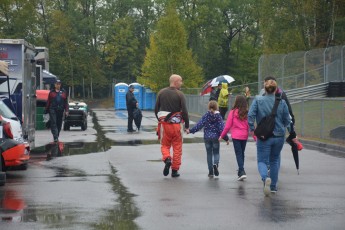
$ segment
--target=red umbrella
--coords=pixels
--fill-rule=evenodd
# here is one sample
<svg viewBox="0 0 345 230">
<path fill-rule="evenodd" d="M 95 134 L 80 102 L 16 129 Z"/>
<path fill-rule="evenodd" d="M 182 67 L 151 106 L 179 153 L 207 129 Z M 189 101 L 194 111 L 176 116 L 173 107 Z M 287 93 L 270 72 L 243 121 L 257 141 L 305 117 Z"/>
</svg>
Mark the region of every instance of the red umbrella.
<svg viewBox="0 0 345 230">
<path fill-rule="evenodd" d="M 204 85 L 202 88 L 202 90 L 200 94 L 201 96 L 209 93 L 213 90 L 212 89 L 211 83 L 212 79 L 210 80 L 208 80 Z"/>
</svg>

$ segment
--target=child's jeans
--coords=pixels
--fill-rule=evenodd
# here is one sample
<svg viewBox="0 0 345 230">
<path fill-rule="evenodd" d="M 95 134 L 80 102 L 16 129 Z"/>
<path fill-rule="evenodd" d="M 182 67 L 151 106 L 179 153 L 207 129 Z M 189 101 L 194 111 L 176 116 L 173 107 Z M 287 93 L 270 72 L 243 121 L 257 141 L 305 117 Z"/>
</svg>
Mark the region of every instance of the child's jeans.
<svg viewBox="0 0 345 230">
<path fill-rule="evenodd" d="M 207 160 L 209 172 L 213 172 L 213 164 L 218 164 L 219 162 L 220 156 L 219 152 L 220 146 L 219 140 L 217 139 L 206 139 L 204 140 L 207 154 Z"/>
</svg>

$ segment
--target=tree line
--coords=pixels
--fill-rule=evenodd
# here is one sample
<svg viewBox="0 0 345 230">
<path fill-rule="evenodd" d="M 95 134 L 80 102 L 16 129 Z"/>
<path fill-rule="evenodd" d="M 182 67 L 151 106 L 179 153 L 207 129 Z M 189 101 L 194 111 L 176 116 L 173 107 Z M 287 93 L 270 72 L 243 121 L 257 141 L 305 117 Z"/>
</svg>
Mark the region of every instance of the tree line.
<svg viewBox="0 0 345 230">
<path fill-rule="evenodd" d="M 183 75 L 185 88 L 198 88 L 209 79 L 224 74 L 232 75 L 236 80 L 236 84 L 244 84 L 257 81 L 258 60 L 261 54 L 284 53 L 345 44 L 345 5 L 343 0 L 53 0 L 0 0 L 0 39 L 9 38 L 24 39 L 36 46 L 44 46 L 49 48 L 50 72 L 55 74 L 74 90 L 76 96 L 83 96 L 82 84 L 93 89 L 94 97 L 107 97 L 112 83 L 123 82 L 127 83 L 138 82 L 147 86 L 156 91 L 168 85 L 168 77 L 173 73 Z"/>
</svg>

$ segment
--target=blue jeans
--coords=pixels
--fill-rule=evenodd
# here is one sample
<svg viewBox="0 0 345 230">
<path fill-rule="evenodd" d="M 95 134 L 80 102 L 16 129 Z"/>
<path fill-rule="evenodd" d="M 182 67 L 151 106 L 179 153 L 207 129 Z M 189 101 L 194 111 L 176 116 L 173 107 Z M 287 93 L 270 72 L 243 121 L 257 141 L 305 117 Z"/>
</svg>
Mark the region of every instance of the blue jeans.
<svg viewBox="0 0 345 230">
<path fill-rule="evenodd" d="M 213 173 L 213 164 L 219 164 L 220 154 L 219 155 L 220 144 L 218 140 L 219 139 L 206 139 L 204 140 L 207 154 L 207 158 L 208 168 L 210 172 L 212 171 Z"/>
<path fill-rule="evenodd" d="M 246 146 L 247 140 L 244 140 L 232 139 L 233 144 L 235 153 L 236 154 L 236 158 L 238 166 L 238 170 L 241 171 L 245 170 L 244 169 L 244 162 L 245 156 L 244 154 Z"/>
<path fill-rule="evenodd" d="M 278 181 L 278 175 L 279 173 L 281 156 L 280 156 L 283 146 L 285 137 L 283 136 L 281 137 L 272 137 L 265 141 L 263 141 L 259 139 L 257 141 L 257 152 L 258 170 L 263 181 L 267 178 L 268 171 L 267 162 L 269 162 L 270 169 L 271 185 L 271 189 L 275 189 L 277 185 Z"/>
</svg>

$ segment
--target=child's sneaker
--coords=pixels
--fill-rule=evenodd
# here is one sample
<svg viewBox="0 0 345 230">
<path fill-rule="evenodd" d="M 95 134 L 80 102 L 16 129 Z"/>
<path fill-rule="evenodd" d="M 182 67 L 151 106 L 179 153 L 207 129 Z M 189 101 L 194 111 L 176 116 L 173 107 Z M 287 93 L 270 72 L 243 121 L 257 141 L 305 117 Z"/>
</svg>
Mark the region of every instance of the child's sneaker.
<svg viewBox="0 0 345 230">
<path fill-rule="evenodd" d="M 238 179 L 236 180 L 241 181 L 242 181 L 247 178 L 246 174 L 244 170 L 240 171 L 238 173 Z"/>
<path fill-rule="evenodd" d="M 219 164 L 214 164 L 213 167 L 214 171 L 214 175 L 217 176 L 219 176 L 218 165 Z"/>
<path fill-rule="evenodd" d="M 271 178 L 267 177 L 264 182 L 264 192 L 265 196 L 269 196 L 271 192 L 270 186 L 271 184 Z"/>
<path fill-rule="evenodd" d="M 214 177 L 214 175 L 213 170 L 209 170 L 208 178 L 209 176 L 210 178 Z"/>
</svg>

